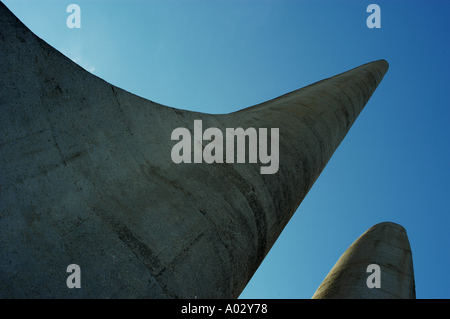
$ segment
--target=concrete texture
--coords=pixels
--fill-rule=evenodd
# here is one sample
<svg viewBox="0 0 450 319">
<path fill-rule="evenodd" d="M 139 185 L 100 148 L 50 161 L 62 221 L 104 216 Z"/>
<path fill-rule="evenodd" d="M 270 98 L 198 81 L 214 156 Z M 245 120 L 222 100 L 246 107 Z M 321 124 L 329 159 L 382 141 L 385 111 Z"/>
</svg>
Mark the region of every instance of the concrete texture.
<svg viewBox="0 0 450 319">
<path fill-rule="evenodd" d="M 87 72 L 33 34 L 0 2 L 0 173 L 1 183 L 0 206 L 0 298 L 237 298 L 244 288 L 319 175 L 386 73 L 389 64 L 383 60 L 373 62 L 258 105 L 231 114 L 213 115 L 185 111 L 161 105 L 129 93 Z M 192 132 L 195 119 L 203 119 L 203 128 L 218 127 L 224 132 L 226 127 L 279 128 L 279 171 L 274 175 L 260 175 L 260 164 L 193 164 L 174 164 L 170 156 L 172 147 L 171 132 L 178 127 L 186 127 Z M 69 289 L 66 285 L 68 264 L 79 264 L 81 271 L 81 288 Z"/>
<path fill-rule="evenodd" d="M 412 254 L 408 238 L 405 229 L 400 225 L 390 222 L 385 222 L 373 226 L 358 238 L 345 252 L 334 266 L 312 297 L 314 299 L 415 299 L 415 287 Z M 380 288 L 368 288 L 367 283 L 367 278 L 373 274 L 373 270 L 367 272 L 367 267 L 372 264 L 377 264 L 380 268 Z"/>
</svg>

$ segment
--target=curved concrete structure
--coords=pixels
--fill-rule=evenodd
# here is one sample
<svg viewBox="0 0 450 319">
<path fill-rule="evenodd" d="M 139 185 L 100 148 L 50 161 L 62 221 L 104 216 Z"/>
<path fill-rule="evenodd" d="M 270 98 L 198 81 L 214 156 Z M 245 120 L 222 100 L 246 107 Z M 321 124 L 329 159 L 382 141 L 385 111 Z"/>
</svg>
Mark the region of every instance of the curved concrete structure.
<svg viewBox="0 0 450 319">
<path fill-rule="evenodd" d="M 231 114 L 213 115 L 185 111 L 161 105 L 129 93 L 87 72 L 33 34 L 0 2 L 0 152 L 1 156 L 0 235 L 0 297 L 119 298 L 123 297 L 180 298 L 234 298 L 238 297 L 317 178 L 388 70 L 387 61 L 376 61 L 261 104 Z M 175 164 L 171 159 L 171 151 L 176 142 L 170 139 L 173 129 L 184 127 L 193 132 L 196 119 L 203 120 L 203 128 L 216 127 L 225 132 L 225 128 L 279 128 L 279 170 L 274 174 L 260 174 L 260 163 Z M 66 267 L 75 263 L 81 268 L 81 288 L 68 289 Z"/>
<path fill-rule="evenodd" d="M 415 287 L 412 254 L 408 238 L 405 229 L 400 225 L 390 222 L 385 222 L 373 226 L 358 238 L 345 252 L 334 266 L 312 297 L 314 299 L 415 299 Z M 367 267 L 374 264 L 378 266 L 378 270 L 372 269 Z M 376 272 L 380 275 L 378 279 L 375 278 Z M 373 286 L 378 281 L 379 287 Z"/>
</svg>

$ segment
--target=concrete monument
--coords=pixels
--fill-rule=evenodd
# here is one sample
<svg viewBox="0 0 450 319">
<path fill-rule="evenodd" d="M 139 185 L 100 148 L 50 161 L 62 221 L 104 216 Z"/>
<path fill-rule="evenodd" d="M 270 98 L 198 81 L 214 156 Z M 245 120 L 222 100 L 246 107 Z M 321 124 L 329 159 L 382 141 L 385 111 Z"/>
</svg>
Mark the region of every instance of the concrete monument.
<svg viewBox="0 0 450 319">
<path fill-rule="evenodd" d="M 358 238 L 345 252 L 340 258 L 326 277 L 313 296 L 313 299 L 415 299 L 415 284 L 411 249 L 405 229 L 400 225 L 390 222 L 385 222 L 373 226 Z"/>
<path fill-rule="evenodd" d="M 242 291 L 319 175 L 386 73 L 389 64 L 383 60 L 372 62 L 258 105 L 231 114 L 215 115 L 185 111 L 161 105 L 129 93 L 89 73 L 36 36 L 0 2 L 0 179 L 0 298 L 237 298 Z M 173 163 L 171 153 L 176 142 L 170 138 L 175 128 L 184 128 L 195 134 L 195 120 L 201 120 L 203 129 L 216 128 L 224 132 L 229 128 L 267 129 L 267 141 L 272 140 L 272 128 L 279 128 L 279 160 L 276 173 L 260 174 L 264 164 L 251 162 Z M 69 288 L 66 282 L 70 273 L 66 272 L 69 265 L 79 265 L 81 288 Z M 207 140 L 196 144 L 197 151 L 207 147 Z"/>
</svg>

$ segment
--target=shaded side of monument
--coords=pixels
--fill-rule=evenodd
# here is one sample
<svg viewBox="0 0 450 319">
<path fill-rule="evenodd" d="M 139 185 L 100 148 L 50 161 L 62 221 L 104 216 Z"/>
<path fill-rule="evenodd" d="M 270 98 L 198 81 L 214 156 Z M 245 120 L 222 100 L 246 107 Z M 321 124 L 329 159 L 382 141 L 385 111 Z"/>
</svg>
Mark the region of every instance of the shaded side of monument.
<svg viewBox="0 0 450 319">
<path fill-rule="evenodd" d="M 406 230 L 400 225 L 390 222 L 385 222 L 373 226 L 364 233 L 350 246 L 340 258 L 326 277 L 313 296 L 312 299 L 416 299 L 412 253 Z"/>
<path fill-rule="evenodd" d="M 84 70 L 32 33 L 0 2 L 0 183 L 0 298 L 234 298 L 238 297 L 314 183 L 381 81 L 388 68 L 386 60 L 375 61 L 255 106 L 230 114 L 215 115 L 184 111 L 149 101 L 114 86 Z M 202 120 L 204 130 L 212 126 L 225 132 L 226 128 L 268 128 L 268 142 L 272 128 L 279 128 L 279 171 L 274 174 L 260 174 L 261 163 L 173 163 L 170 152 L 177 141 L 170 140 L 173 129 L 184 127 L 193 132 L 196 119 Z M 67 265 L 78 264 L 81 271 L 81 288 L 67 288 Z"/>
</svg>

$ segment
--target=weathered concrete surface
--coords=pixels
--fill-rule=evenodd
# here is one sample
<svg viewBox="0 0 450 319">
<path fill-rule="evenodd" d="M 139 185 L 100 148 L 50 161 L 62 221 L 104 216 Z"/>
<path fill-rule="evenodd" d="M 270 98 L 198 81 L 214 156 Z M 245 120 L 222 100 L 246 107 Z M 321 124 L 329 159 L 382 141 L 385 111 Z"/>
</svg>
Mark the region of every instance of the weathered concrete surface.
<svg viewBox="0 0 450 319">
<path fill-rule="evenodd" d="M 402 226 L 391 222 L 385 222 L 373 226 L 358 238 L 345 252 L 334 266 L 312 297 L 314 299 L 415 299 L 415 287 L 412 254 L 406 231 Z M 372 264 L 377 264 L 380 268 L 380 288 L 368 288 L 367 280 L 374 270 L 367 271 L 367 267 Z"/>
<path fill-rule="evenodd" d="M 0 3 L 0 172 L 1 184 L 0 207 L 0 297 L 123 298 L 235 298 L 240 294 L 315 181 L 388 70 L 387 61 L 376 61 L 261 104 L 232 114 L 214 115 L 184 111 L 161 105 L 129 93 L 87 72 L 37 37 L 20 22 L 4 5 Z M 279 172 L 271 175 L 260 175 L 260 164 L 174 164 L 170 156 L 172 147 L 171 132 L 178 127 L 186 127 L 193 131 L 194 119 L 203 119 L 203 128 L 218 127 L 224 132 L 226 127 L 279 128 L 280 139 Z M 81 289 L 67 289 L 68 264 L 78 264 L 81 269 Z"/>
</svg>

